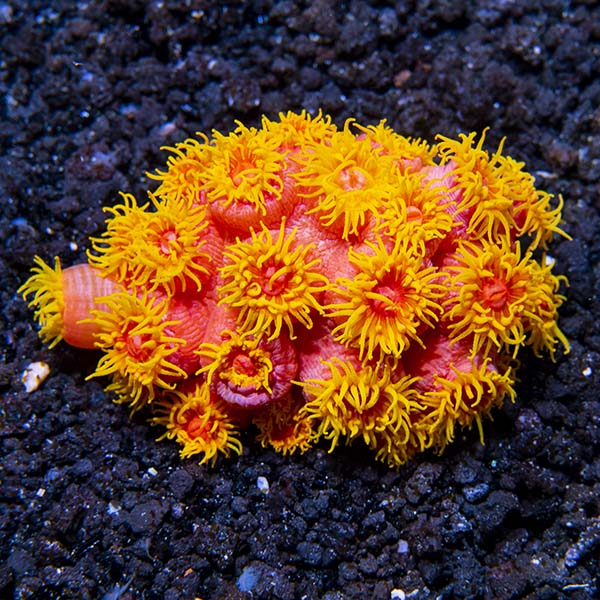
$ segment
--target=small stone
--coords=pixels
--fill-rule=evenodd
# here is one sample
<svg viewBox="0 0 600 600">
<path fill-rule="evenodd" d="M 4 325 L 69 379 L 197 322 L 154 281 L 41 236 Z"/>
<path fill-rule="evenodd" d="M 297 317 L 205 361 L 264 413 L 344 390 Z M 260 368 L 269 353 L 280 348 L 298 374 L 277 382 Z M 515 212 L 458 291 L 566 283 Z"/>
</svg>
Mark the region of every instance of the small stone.
<svg viewBox="0 0 600 600">
<path fill-rule="evenodd" d="M 313 566 L 317 566 L 321 564 L 322 559 L 323 555 L 323 548 L 319 544 L 315 543 L 305 542 L 301 542 L 297 547 L 298 554 L 304 562 L 308 564 Z"/>
<path fill-rule="evenodd" d="M 473 486 L 467 486 L 463 489 L 463 493 L 467 501 L 471 503 L 475 503 L 484 499 L 488 495 L 489 489 L 489 485 L 485 483 L 481 483 Z"/>
<path fill-rule="evenodd" d="M 146 533 L 155 530 L 159 525 L 164 515 L 165 511 L 164 507 L 156 500 L 149 500 L 148 502 L 137 504 L 126 517 L 126 523 L 130 526 L 134 533 Z"/>
</svg>

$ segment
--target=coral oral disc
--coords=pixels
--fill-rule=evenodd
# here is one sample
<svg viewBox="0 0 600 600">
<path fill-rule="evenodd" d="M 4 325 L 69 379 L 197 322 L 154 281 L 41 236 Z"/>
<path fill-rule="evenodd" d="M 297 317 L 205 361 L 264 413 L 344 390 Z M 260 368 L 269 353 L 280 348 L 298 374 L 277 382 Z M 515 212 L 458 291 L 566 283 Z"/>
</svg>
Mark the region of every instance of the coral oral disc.
<svg viewBox="0 0 600 600">
<path fill-rule="evenodd" d="M 509 298 L 509 290 L 506 284 L 502 281 L 496 278 L 490 278 L 482 280 L 481 299 L 481 303 L 486 306 L 495 311 L 499 311 L 503 309 Z"/>
</svg>

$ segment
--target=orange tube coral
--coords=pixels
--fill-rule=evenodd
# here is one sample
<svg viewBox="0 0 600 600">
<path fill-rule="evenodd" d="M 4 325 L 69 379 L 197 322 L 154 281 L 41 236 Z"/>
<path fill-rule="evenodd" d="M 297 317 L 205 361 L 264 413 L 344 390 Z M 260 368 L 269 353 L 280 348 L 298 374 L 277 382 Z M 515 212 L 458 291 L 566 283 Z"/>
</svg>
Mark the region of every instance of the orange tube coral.
<svg viewBox="0 0 600 600">
<path fill-rule="evenodd" d="M 238 429 L 254 424 L 260 444 L 285 454 L 304 451 L 324 437 L 331 450 L 343 443 L 362 443 L 389 466 L 397 467 L 428 447 L 440 453 L 456 435 L 457 428 L 475 425 L 483 436 L 483 419 L 506 399 L 512 399 L 520 349 L 524 346 L 555 359 L 560 346 L 568 353 L 569 342 L 557 324 L 566 278 L 553 274 L 554 263 L 543 254 L 555 235 L 569 238 L 560 228 L 562 199 L 536 189 L 523 164 L 503 154 L 503 141 L 492 154 L 484 148 L 485 135 L 467 134 L 455 139 L 439 136 L 436 144 L 401 136 L 384 123 L 363 126 L 350 119 L 339 129 L 329 117 L 301 112 L 263 118 L 259 129 L 238 124 L 230 134 L 201 135 L 170 147 L 166 168 L 149 175 L 159 186 L 144 205 L 127 193 L 108 212 L 106 230 L 93 238 L 87 264 L 62 269 L 57 258 L 53 269 L 36 256 L 31 277 L 19 290 L 35 311 L 41 338 L 53 348 L 60 340 L 102 352 L 94 377 L 108 377 L 107 389 L 134 410 L 147 408 L 153 421 L 182 446 L 181 457 L 195 456 L 212 465 L 218 457 L 242 453 Z"/>
</svg>

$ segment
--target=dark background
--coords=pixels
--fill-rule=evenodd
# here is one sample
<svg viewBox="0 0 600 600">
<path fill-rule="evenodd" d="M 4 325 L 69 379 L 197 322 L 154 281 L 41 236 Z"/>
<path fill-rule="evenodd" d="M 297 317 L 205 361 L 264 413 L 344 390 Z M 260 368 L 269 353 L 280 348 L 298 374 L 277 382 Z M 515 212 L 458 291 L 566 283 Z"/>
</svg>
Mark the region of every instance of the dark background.
<svg viewBox="0 0 600 600">
<path fill-rule="evenodd" d="M 0 286 L 2 363 L 0 367 L 0 598 L 165 599 L 372 599 L 407 598 L 583 599 L 597 597 L 600 547 L 600 403 L 597 391 L 600 346 L 599 307 L 600 195 L 600 9 L 594 1 L 526 0 L 351 2 L 256 2 L 0 0 Z M 328 112 L 339 126 L 350 116 L 367 125 L 385 118 L 398 132 L 433 142 L 437 133 L 453 136 L 491 126 L 486 145 L 490 150 L 506 135 L 505 153 L 525 162 L 542 189 L 565 196 L 564 227 L 574 241 L 557 240 L 549 251 L 571 283 L 559 323 L 573 345 L 571 353 L 554 364 L 524 353 L 517 399 L 485 423 L 486 445 L 480 446 L 476 430 L 463 432 L 441 458 L 427 453 L 397 471 L 385 469 L 358 445 L 327 454 L 325 445 L 300 456 L 282 458 L 244 436 L 244 455 L 209 469 L 179 459 L 176 444 L 153 441 L 157 433 L 102 391 L 102 381 L 84 382 L 98 356 L 61 345 L 49 352 L 38 340 L 31 313 L 14 291 L 25 281 L 35 253 L 47 260 L 58 254 L 65 266 L 84 260 L 89 236 L 103 231 L 103 206 L 116 202 L 118 190 L 134 192 L 140 200 L 154 185 L 144 174 L 164 165 L 167 154 L 159 149 L 204 130 L 232 131 L 235 119 L 258 126 L 261 115 L 303 109 Z M 31 360 L 48 361 L 53 372 L 40 389 L 27 396 L 19 377 Z M 257 488 L 257 477 L 266 476 L 271 488 L 266 495 Z"/>
</svg>

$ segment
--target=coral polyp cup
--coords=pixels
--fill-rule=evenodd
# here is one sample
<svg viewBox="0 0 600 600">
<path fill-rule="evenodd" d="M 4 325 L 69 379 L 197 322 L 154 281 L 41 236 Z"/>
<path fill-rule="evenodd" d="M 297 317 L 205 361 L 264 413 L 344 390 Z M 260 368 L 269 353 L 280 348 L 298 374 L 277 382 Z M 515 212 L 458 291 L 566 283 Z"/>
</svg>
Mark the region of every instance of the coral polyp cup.
<svg viewBox="0 0 600 600">
<path fill-rule="evenodd" d="M 50 267 L 39 257 L 35 257 L 36 266 L 32 268 L 32 275 L 19 291 L 25 296 L 34 296 L 29 305 L 36 307 L 35 317 L 40 326 L 39 336 L 52 348 L 62 340 L 73 346 L 85 349 L 94 349 L 96 342 L 96 334 L 100 332 L 100 327 L 93 319 L 93 311 L 105 306 L 99 299 L 108 297 L 122 290 L 121 286 L 109 278 L 101 276 L 100 271 L 87 264 L 80 264 L 62 269 L 59 258 L 55 258 L 54 268 Z"/>
<path fill-rule="evenodd" d="M 89 263 L 62 270 L 57 258 L 53 269 L 36 256 L 32 276 L 19 290 L 35 309 L 42 339 L 52 347 L 60 341 L 102 352 L 96 371 L 89 376 L 109 378 L 107 389 L 134 410 L 149 410 L 151 423 L 165 428 L 164 436 L 182 444 L 181 457 L 198 456 L 203 463 L 242 452 L 239 429 L 255 425 L 260 443 L 283 453 L 303 452 L 323 437 L 333 450 L 339 443 L 364 443 L 379 460 L 396 467 L 427 448 L 442 451 L 455 436 L 456 428 L 476 425 L 483 436 L 482 419 L 507 398 L 513 400 L 518 352 L 528 344 L 537 355 L 548 353 L 553 360 L 560 345 L 566 353 L 570 347 L 557 322 L 565 277 L 552 274 L 553 264 L 544 254 L 555 235 L 567 236 L 560 228 L 562 202 L 537 189 L 522 163 L 502 154 L 503 144 L 491 154 L 483 148 L 485 135 L 460 135 L 457 140 L 439 136 L 437 145 L 405 137 L 382 123 L 366 127 L 349 120 L 340 130 L 326 117 L 303 112 L 281 114 L 273 121 L 264 117 L 259 130 L 239 124 L 233 132 L 188 140 L 173 147 L 166 168 L 150 175 L 160 183 L 145 205 L 126 193 L 108 212 L 106 230 L 90 242 Z"/>
</svg>

